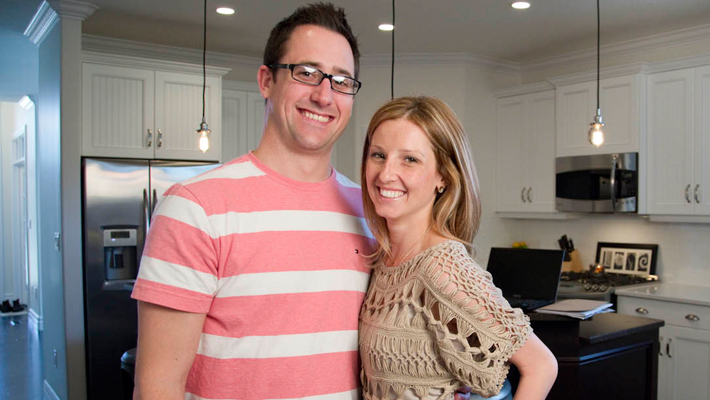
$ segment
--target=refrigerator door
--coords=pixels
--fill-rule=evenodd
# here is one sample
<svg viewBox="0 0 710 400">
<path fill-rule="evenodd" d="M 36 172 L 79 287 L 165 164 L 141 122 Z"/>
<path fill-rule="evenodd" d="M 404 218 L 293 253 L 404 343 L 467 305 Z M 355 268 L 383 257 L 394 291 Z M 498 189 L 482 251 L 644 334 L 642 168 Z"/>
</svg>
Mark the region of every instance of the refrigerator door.
<svg viewBox="0 0 710 400">
<path fill-rule="evenodd" d="M 124 352 L 136 346 L 137 330 L 137 312 L 136 301 L 130 298 L 132 287 L 137 273 L 139 260 L 142 253 L 149 206 L 149 170 L 147 161 L 129 160 L 84 159 L 83 164 L 83 214 L 85 322 L 88 394 L 89 399 L 119 400 L 124 398 L 121 365 L 121 357 Z"/>
<path fill-rule="evenodd" d="M 151 189 L 151 215 L 165 191 L 178 182 L 184 181 L 221 165 L 222 164 L 197 162 L 177 161 L 150 161 L 151 171 L 150 169 Z"/>
</svg>

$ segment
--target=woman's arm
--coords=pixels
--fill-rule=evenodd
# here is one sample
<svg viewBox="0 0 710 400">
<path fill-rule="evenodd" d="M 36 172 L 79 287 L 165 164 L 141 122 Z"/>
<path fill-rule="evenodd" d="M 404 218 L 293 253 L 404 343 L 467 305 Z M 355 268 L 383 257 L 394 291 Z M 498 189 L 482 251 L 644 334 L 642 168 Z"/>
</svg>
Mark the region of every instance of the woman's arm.
<svg viewBox="0 0 710 400">
<path fill-rule="evenodd" d="M 521 377 L 513 400 L 544 400 L 554 383 L 557 376 L 558 367 L 557 362 L 554 356 L 544 343 L 532 332 L 524 345 L 509 359 L 518 368 Z"/>
<path fill-rule="evenodd" d="M 135 380 L 134 400 L 171 399 L 184 400 L 187 376 L 194 360 L 205 319 L 206 314 L 184 312 L 141 301 L 138 303 L 139 325 Z"/>
</svg>

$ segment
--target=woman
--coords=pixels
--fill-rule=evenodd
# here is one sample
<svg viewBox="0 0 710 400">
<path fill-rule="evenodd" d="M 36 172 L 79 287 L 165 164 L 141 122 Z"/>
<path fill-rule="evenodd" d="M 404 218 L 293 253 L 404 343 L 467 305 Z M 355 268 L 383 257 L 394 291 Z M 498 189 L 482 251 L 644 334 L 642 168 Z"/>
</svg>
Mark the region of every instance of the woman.
<svg viewBox="0 0 710 400">
<path fill-rule="evenodd" d="M 469 255 L 470 242 L 478 229 L 481 212 L 477 178 L 463 127 L 451 109 L 440 100 L 424 97 L 410 97 L 391 100 L 377 111 L 369 125 L 363 153 L 361 174 L 365 215 L 379 246 L 373 256 L 373 273 L 360 316 L 360 351 L 362 362 L 363 395 L 365 399 L 451 399 L 455 390 L 464 386 L 487 398 L 500 391 L 508 371 L 508 361 L 514 363 L 522 375 L 515 399 L 544 399 L 556 378 L 557 365 L 554 357 L 543 343 L 532 333 L 528 318 L 518 309 L 512 309 L 492 282 L 490 275 L 479 267 Z"/>
</svg>

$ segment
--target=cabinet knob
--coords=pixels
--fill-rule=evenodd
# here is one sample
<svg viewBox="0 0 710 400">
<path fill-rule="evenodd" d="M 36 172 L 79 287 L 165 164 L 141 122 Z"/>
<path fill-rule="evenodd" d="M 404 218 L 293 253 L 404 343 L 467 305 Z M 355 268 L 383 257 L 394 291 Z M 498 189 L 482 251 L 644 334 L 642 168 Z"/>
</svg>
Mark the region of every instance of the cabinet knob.
<svg viewBox="0 0 710 400">
<path fill-rule="evenodd" d="M 691 203 L 690 195 L 689 191 L 690 192 L 691 185 L 689 183 L 686 187 L 685 192 L 685 198 L 687 203 Z"/>
<path fill-rule="evenodd" d="M 700 184 L 697 184 L 695 187 L 694 192 L 694 196 L 696 203 L 700 204 L 699 194 Z"/>
<path fill-rule="evenodd" d="M 635 311 L 638 313 L 643 314 L 648 314 L 649 312 L 648 310 L 642 307 L 637 307 Z"/>
<path fill-rule="evenodd" d="M 146 140 L 146 145 L 147 147 L 151 147 L 152 145 L 152 133 L 150 129 L 147 129 Z"/>
<path fill-rule="evenodd" d="M 524 203 L 526 202 L 525 195 L 526 188 L 524 186 L 523 189 L 521 191 L 521 199 Z"/>
<path fill-rule="evenodd" d="M 160 129 L 157 130 L 158 134 L 158 140 L 157 147 L 160 148 L 162 147 L 162 136 L 163 138 L 162 130 Z"/>
<path fill-rule="evenodd" d="M 699 321 L 700 319 L 697 315 L 693 314 L 689 314 L 685 316 L 686 319 L 690 321 Z"/>
<path fill-rule="evenodd" d="M 530 187 L 529 189 L 528 187 L 527 194 L 527 201 L 531 203 L 532 203 L 531 196 L 532 187 Z"/>
</svg>

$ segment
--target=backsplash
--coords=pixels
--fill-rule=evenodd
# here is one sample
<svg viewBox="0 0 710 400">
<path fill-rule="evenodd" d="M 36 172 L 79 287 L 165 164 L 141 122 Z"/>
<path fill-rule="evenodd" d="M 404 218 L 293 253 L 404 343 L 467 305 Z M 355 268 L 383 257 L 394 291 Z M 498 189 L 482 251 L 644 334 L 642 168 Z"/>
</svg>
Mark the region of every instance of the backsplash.
<svg viewBox="0 0 710 400">
<path fill-rule="evenodd" d="M 512 224 L 515 237 L 525 241 L 530 247 L 547 248 L 558 248 L 557 240 L 561 235 L 566 234 L 573 239 L 582 259 L 583 265 L 587 267 L 595 261 L 597 242 L 645 243 L 658 244 L 659 248 L 656 271 L 661 281 L 710 286 L 710 224 L 672 223 L 651 222 L 643 216 L 603 215 L 582 215 L 580 219 L 568 220 L 517 220 Z"/>
</svg>

